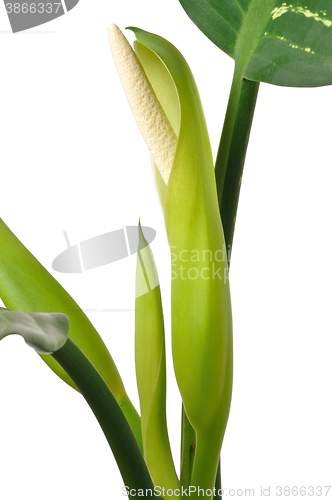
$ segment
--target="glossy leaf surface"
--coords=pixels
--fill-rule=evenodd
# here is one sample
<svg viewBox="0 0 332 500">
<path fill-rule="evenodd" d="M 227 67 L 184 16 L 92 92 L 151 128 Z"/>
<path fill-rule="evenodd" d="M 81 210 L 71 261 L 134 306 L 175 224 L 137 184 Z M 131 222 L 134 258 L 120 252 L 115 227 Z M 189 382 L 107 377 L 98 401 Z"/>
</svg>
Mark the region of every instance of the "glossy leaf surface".
<svg viewBox="0 0 332 500">
<path fill-rule="evenodd" d="M 51 313 L 28 313 L 13 311 L 4 308 L 0 308 L 0 340 L 9 335 L 16 334 L 22 336 L 27 344 L 39 353 L 48 354 L 55 352 L 63 346 L 67 339 L 69 331 L 69 321 L 67 316 L 63 314 Z"/>
<path fill-rule="evenodd" d="M 181 4 L 194 23 L 220 48 L 234 59 L 242 78 L 286 86 L 312 87 L 332 84 L 332 4 L 330 0 L 295 0 L 289 3 L 281 0 L 180 0 Z"/>
</svg>

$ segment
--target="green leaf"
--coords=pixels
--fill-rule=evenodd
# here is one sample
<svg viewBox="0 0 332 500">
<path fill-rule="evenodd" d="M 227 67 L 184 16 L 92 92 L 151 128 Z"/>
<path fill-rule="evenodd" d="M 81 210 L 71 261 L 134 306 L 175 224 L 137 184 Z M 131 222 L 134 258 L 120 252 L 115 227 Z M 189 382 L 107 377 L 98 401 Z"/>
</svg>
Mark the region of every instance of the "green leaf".
<svg viewBox="0 0 332 500">
<path fill-rule="evenodd" d="M 221 445 L 227 421 L 230 404 L 232 380 L 232 325 L 227 258 L 218 204 L 214 169 L 210 144 L 200 98 L 191 72 L 184 58 L 172 45 L 162 38 L 132 27 L 139 42 L 154 52 L 167 68 L 176 88 L 180 111 L 180 127 L 176 152 L 165 196 L 165 219 L 168 238 L 172 254 L 172 348 L 175 373 L 187 415 L 197 434 L 197 443 L 193 473 L 192 484 L 205 488 L 213 488 L 215 480 Z"/>
<path fill-rule="evenodd" d="M 0 307 L 0 340 L 9 335 L 16 334 L 21 335 L 29 346 L 35 349 L 38 353 L 47 354 L 53 353 L 62 347 L 65 343 L 67 339 L 69 331 L 69 319 L 65 314 L 55 313 L 27 313 L 8 310 Z"/>
<path fill-rule="evenodd" d="M 332 84 L 332 2 L 328 0 L 293 0 L 290 5 L 282 0 L 180 0 L 181 4 L 194 23 L 220 48 L 235 60 L 239 72 L 242 78 L 284 86 L 305 87 L 312 87 Z"/>
<path fill-rule="evenodd" d="M 176 474 L 171 452 L 166 421 L 166 372 L 165 343 L 163 314 L 159 281 L 152 253 L 145 239 L 139 223 L 139 241 L 136 276 L 135 329 L 135 351 L 136 373 L 141 412 L 141 422 L 144 456 L 155 485 L 169 489 L 173 491 L 179 487 L 179 482 Z"/>
<path fill-rule="evenodd" d="M 35 258 L 0 219 L 0 296 L 7 309 L 29 312 L 54 312 L 66 314 L 70 321 L 70 336 L 85 354 L 102 376 L 117 400 L 126 416 L 139 442 L 141 443 L 140 428 L 140 419 L 126 393 L 119 373 L 111 356 L 102 339 L 85 314 L 71 297 L 53 277 Z M 61 366 L 49 355 L 42 355 L 43 359 L 57 375 L 70 385 L 76 387 Z"/>
</svg>

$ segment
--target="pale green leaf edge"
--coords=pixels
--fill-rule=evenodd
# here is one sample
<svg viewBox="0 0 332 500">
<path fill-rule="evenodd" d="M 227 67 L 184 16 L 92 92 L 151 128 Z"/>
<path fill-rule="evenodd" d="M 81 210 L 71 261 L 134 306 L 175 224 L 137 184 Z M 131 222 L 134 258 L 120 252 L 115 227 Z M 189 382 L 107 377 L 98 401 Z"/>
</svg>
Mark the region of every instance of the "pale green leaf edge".
<svg viewBox="0 0 332 500">
<path fill-rule="evenodd" d="M 9 335 L 17 334 L 23 337 L 27 345 L 33 348 L 40 354 L 50 354 L 60 349 L 64 345 L 68 338 L 70 325 L 68 317 L 64 314 L 58 313 L 29 313 L 13 311 L 0 307 L 0 340 Z"/>
</svg>

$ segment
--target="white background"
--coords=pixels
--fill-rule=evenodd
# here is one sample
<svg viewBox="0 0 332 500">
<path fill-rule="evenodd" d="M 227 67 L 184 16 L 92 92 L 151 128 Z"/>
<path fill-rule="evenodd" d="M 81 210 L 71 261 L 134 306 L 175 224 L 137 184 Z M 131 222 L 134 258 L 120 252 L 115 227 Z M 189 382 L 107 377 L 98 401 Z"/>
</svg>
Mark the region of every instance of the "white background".
<svg viewBox="0 0 332 500">
<path fill-rule="evenodd" d="M 85 309 L 133 309 L 134 301 L 135 256 L 79 276 L 52 272 L 51 262 L 65 248 L 64 229 L 72 244 L 138 221 L 155 228 L 159 234 L 152 245 L 163 287 L 168 353 L 168 402 L 170 434 L 177 468 L 179 464 L 180 402 L 173 376 L 170 352 L 169 261 L 162 216 L 151 177 L 149 156 L 127 105 L 112 62 L 107 37 L 107 25 L 114 21 L 121 29 L 133 25 L 160 34 L 176 45 L 186 58 L 196 78 L 205 110 L 214 155 L 216 154 L 232 76 L 233 62 L 207 40 L 188 18 L 177 0 L 82 1 L 70 13 L 48 24 L 25 33 L 11 35 L 4 6 L 0 5 L 0 49 L 1 71 L 0 104 L 1 216 L 9 227 Z M 332 331 L 331 318 L 332 241 L 331 236 L 331 129 L 332 91 L 329 87 L 317 89 L 290 89 L 261 85 L 243 180 L 231 270 L 235 350 L 235 371 L 233 403 L 222 454 L 222 476 L 224 489 L 255 488 L 255 498 L 260 498 L 260 486 L 271 487 L 271 497 L 276 499 L 275 486 L 315 486 L 331 484 L 331 364 Z M 82 397 L 60 381 L 20 338 L 6 338 L 0 345 L 0 498 L 6 500 L 121 499 L 122 480 L 104 436 Z M 134 368 L 134 315 L 133 311 L 88 314 L 111 351 L 135 406 L 138 402 Z"/>
</svg>

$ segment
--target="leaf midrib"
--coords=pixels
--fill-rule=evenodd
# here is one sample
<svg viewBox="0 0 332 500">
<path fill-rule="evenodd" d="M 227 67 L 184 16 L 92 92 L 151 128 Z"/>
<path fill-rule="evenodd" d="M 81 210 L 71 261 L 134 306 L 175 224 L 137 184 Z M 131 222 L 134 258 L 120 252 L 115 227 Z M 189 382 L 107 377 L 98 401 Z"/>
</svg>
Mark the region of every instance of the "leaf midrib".
<svg viewBox="0 0 332 500">
<path fill-rule="evenodd" d="M 264 12 L 263 14 L 262 0 L 252 0 L 247 12 L 244 16 L 243 21 L 237 40 L 234 51 L 237 68 L 241 75 L 243 75 L 244 71 L 252 57 L 256 47 L 269 20 L 276 0 L 263 0 L 267 3 L 264 7 Z M 257 12 L 259 12 L 259 16 L 257 16 Z"/>
</svg>

